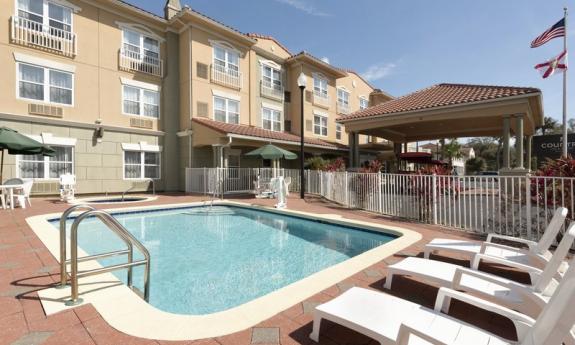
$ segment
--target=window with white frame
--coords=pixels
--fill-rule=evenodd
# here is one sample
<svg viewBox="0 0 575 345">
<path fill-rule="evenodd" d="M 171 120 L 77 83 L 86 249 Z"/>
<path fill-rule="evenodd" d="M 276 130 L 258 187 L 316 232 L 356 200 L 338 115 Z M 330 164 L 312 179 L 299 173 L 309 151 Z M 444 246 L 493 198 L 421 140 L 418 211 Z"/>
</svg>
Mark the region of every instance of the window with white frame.
<svg viewBox="0 0 575 345">
<path fill-rule="evenodd" d="M 340 123 L 336 123 L 336 140 L 341 140 L 342 138 L 342 125 Z"/>
<path fill-rule="evenodd" d="M 328 96 L 328 85 L 327 87 L 328 82 L 327 79 L 320 75 L 316 74 L 315 76 L 314 74 L 314 94 L 320 97 L 327 98 Z"/>
<path fill-rule="evenodd" d="M 220 45 L 214 45 L 213 60 L 213 65 L 216 70 L 222 72 L 230 74 L 237 75 L 239 71 L 239 54 L 238 52 Z"/>
<path fill-rule="evenodd" d="M 159 104 L 160 100 L 160 96 L 158 91 L 151 90 L 130 85 L 123 85 L 123 111 L 125 114 L 142 116 L 155 118 L 159 118 L 160 114 L 160 108 Z"/>
<path fill-rule="evenodd" d="M 217 96 L 214 96 L 214 120 L 234 124 L 239 124 L 239 117 L 240 105 L 239 101 L 221 97 Z"/>
<path fill-rule="evenodd" d="M 124 179 L 160 179 L 160 152 L 138 151 L 125 150 L 124 153 Z"/>
<path fill-rule="evenodd" d="M 18 63 L 18 94 L 19 98 L 35 100 L 45 102 L 69 105 L 73 105 L 73 75 L 74 74 L 45 67 L 22 63 Z"/>
<path fill-rule="evenodd" d="M 277 90 L 281 90 L 282 86 L 281 71 L 278 69 L 268 65 L 262 65 L 262 82 L 265 87 L 271 88 Z"/>
<path fill-rule="evenodd" d="M 54 157 L 49 157 L 41 155 L 22 155 L 18 156 L 18 177 L 22 178 L 43 179 L 57 179 L 62 175 L 67 173 L 72 174 L 74 173 L 74 151 L 72 146 L 60 146 L 50 145 L 56 152 Z"/>
<path fill-rule="evenodd" d="M 369 100 L 363 97 L 360 97 L 360 110 L 363 110 L 369 107 Z"/>
<path fill-rule="evenodd" d="M 327 136 L 327 123 L 328 119 L 327 116 L 316 114 L 314 114 L 314 134 L 323 136 Z"/>
<path fill-rule="evenodd" d="M 262 127 L 269 130 L 276 131 L 282 131 L 282 115 L 281 111 L 264 107 L 262 109 Z"/>
<path fill-rule="evenodd" d="M 147 36 L 139 32 L 127 29 L 123 29 L 123 53 L 128 57 L 148 63 L 153 64 L 159 63 L 160 55 L 160 44 L 158 40 Z"/>
<path fill-rule="evenodd" d="M 31 30 L 47 32 L 52 35 L 67 39 L 70 39 L 72 30 L 72 9 L 61 5 L 57 3 L 45 0 L 17 0 L 18 17 L 30 22 L 27 23 L 23 23 L 27 28 Z M 35 25 L 31 23 L 38 23 Z"/>
<path fill-rule="evenodd" d="M 345 107 L 349 107 L 349 92 L 342 88 L 338 88 L 337 91 L 338 101 L 338 105 Z"/>
</svg>

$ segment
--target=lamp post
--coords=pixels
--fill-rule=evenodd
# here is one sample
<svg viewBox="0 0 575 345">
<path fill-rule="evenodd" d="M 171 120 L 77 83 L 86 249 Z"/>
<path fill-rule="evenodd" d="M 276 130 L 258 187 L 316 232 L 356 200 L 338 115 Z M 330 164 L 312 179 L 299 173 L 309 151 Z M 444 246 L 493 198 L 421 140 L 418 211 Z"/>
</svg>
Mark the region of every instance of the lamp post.
<svg viewBox="0 0 575 345">
<path fill-rule="evenodd" d="M 305 75 L 302 71 L 298 77 L 297 82 L 300 89 L 301 102 L 301 106 L 300 111 L 301 111 L 300 118 L 300 198 L 304 200 L 305 194 L 304 166 L 304 90 L 306 86 L 306 82 L 307 80 Z"/>
</svg>

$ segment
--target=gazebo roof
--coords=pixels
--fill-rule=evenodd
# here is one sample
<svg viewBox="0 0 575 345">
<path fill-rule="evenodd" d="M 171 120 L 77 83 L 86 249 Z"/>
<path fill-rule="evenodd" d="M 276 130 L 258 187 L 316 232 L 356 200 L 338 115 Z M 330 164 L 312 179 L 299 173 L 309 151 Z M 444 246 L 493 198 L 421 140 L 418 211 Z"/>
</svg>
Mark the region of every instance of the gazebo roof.
<svg viewBox="0 0 575 345">
<path fill-rule="evenodd" d="M 541 92 L 538 88 L 503 86 L 452 84 L 443 83 L 426 88 L 339 118 L 337 121 L 346 125 L 346 130 L 383 137 L 397 142 L 456 137 L 494 135 L 500 135 L 502 130 L 502 117 L 509 116 L 526 115 L 525 134 L 531 133 L 543 122 L 543 114 L 541 102 Z"/>
</svg>

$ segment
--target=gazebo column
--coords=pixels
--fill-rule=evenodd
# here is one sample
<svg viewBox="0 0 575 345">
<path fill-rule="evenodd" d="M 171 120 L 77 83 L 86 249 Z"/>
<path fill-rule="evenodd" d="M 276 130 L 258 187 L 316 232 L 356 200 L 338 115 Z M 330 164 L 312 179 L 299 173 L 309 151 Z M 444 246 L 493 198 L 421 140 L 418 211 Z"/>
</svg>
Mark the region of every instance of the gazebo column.
<svg viewBox="0 0 575 345">
<path fill-rule="evenodd" d="M 516 119 L 516 161 L 516 169 L 524 169 L 524 145 L 523 140 L 524 142 L 524 129 L 523 116 L 517 116 Z"/>
<path fill-rule="evenodd" d="M 527 170 L 531 170 L 532 152 L 532 136 L 527 136 L 525 137 L 526 145 L 526 158 L 525 167 Z"/>
<path fill-rule="evenodd" d="M 510 169 L 510 118 L 508 117 L 504 117 L 503 120 L 503 167 L 501 168 L 508 170 Z"/>
</svg>

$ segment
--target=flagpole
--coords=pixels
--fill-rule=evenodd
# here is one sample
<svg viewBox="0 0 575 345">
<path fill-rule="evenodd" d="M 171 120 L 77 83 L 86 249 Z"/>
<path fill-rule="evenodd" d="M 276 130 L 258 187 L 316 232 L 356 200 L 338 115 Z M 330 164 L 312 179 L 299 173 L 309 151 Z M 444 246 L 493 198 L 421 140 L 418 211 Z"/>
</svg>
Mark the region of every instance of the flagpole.
<svg viewBox="0 0 575 345">
<path fill-rule="evenodd" d="M 562 151 L 562 156 L 567 157 L 568 152 L 568 148 L 567 143 L 568 145 L 567 124 L 567 67 L 563 72 L 563 137 L 562 144 L 563 142 Z M 564 51 L 567 52 L 567 7 L 564 7 Z M 568 52 L 567 54 L 567 60 L 568 58 Z"/>
</svg>

